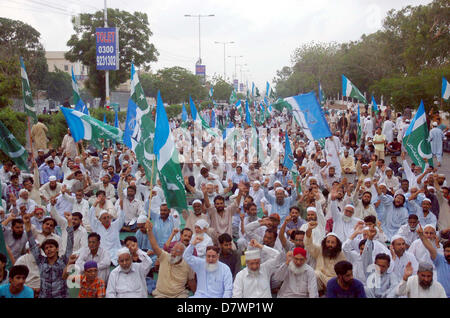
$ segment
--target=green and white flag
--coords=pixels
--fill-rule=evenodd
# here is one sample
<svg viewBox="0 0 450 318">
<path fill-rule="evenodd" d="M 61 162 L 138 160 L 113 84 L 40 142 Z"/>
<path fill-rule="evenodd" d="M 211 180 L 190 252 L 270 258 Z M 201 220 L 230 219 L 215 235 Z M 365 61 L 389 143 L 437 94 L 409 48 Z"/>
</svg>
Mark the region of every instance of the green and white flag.
<svg viewBox="0 0 450 318">
<path fill-rule="evenodd" d="M 354 98 L 367 105 L 367 101 L 365 97 L 351 81 L 343 75 L 342 76 L 342 95 L 348 97 Z"/>
<path fill-rule="evenodd" d="M 156 119 L 154 147 L 153 149 L 157 160 L 157 168 L 167 204 L 169 208 L 174 208 L 180 211 L 187 208 L 186 195 L 184 181 L 180 166 L 178 154 L 169 125 L 167 116 L 159 90 L 157 96 Z"/>
<path fill-rule="evenodd" d="M 33 102 L 31 89 L 30 86 L 29 81 L 24 63 L 23 59 L 24 58 L 20 57 L 21 70 L 22 86 L 23 97 L 24 103 L 24 107 L 26 115 L 31 118 L 33 123 L 36 123 L 37 121 L 36 109 Z"/>
<path fill-rule="evenodd" d="M 218 137 L 218 135 L 201 116 L 198 112 L 194 102 L 193 101 L 190 95 L 189 97 L 190 101 L 190 105 L 191 115 L 193 119 L 194 123 L 199 125 L 211 135 L 215 137 Z"/>
<path fill-rule="evenodd" d="M 155 130 L 155 123 L 152 116 L 152 111 L 146 100 L 144 92 L 135 69 L 134 64 L 131 65 L 131 87 L 130 96 L 128 102 L 127 116 L 123 136 L 123 141 L 126 146 L 135 152 L 137 160 L 144 168 L 148 182 L 152 177 L 155 182 L 156 170 L 155 168 L 152 175 L 152 163 L 155 158 L 153 151 L 153 145 Z"/>
<path fill-rule="evenodd" d="M 417 112 L 406 132 L 403 138 L 403 145 L 407 151 L 413 162 L 417 165 L 422 167 L 422 169 L 425 169 L 426 163 L 423 158 L 427 159 L 429 164 L 433 165 L 431 146 L 429 140 L 429 134 L 427 126 L 426 116 L 423 101 L 422 100 Z"/>
<path fill-rule="evenodd" d="M 230 96 L 229 101 L 230 104 L 234 104 L 237 100 L 237 95 L 235 90 L 233 88 L 233 90 Z"/>
<path fill-rule="evenodd" d="M 10 157 L 19 168 L 20 169 L 25 171 L 29 171 L 27 164 L 28 157 L 28 153 L 24 147 L 20 144 L 14 136 L 4 125 L 0 120 L 0 149 L 9 157 Z"/>
</svg>

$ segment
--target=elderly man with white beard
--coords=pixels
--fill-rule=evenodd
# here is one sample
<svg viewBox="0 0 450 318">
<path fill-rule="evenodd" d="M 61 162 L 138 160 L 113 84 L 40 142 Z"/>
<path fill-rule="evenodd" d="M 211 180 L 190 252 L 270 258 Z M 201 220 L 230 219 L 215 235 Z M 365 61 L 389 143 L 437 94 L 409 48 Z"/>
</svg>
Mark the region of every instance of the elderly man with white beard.
<svg viewBox="0 0 450 318">
<path fill-rule="evenodd" d="M 208 246 L 206 252 L 206 258 L 204 259 L 194 256 L 193 255 L 194 247 L 204 239 L 199 236 L 188 247 L 183 253 L 183 257 L 187 264 L 194 270 L 197 275 L 197 287 L 193 298 L 231 298 L 233 286 L 232 275 L 231 271 L 228 265 L 218 261 L 220 249 L 215 246 Z"/>
<path fill-rule="evenodd" d="M 140 263 L 134 262 L 133 263 L 131 253 L 128 248 L 125 247 L 118 250 L 117 254 L 119 266 L 114 269 L 110 274 L 106 291 L 106 298 L 147 298 L 148 296 L 147 286 L 145 278 L 151 267 L 152 263 L 150 259 L 144 254 L 139 254 Z"/>
<path fill-rule="evenodd" d="M 432 264 L 434 269 L 434 275 L 437 275 L 436 271 L 435 266 L 428 250 L 424 245 L 422 239 L 418 238 L 409 246 L 408 252 L 414 255 L 419 263 L 422 262 Z M 419 224 L 419 227 L 417 231 L 419 236 L 421 235 L 428 239 L 431 243 L 436 252 L 442 255 L 444 254 L 444 250 L 442 245 L 439 241 L 439 237 L 436 234 L 436 229 L 434 225 L 428 224 L 423 227 Z"/>
<path fill-rule="evenodd" d="M 414 271 L 413 267 L 410 262 L 409 262 L 405 268 L 403 279 L 399 285 L 397 286 L 396 293 L 399 296 L 406 296 L 409 298 L 447 298 L 445 291 L 442 285 L 437 281 L 433 279 L 433 266 L 428 263 L 420 263 L 417 271 L 417 275 L 413 275 Z"/>
<path fill-rule="evenodd" d="M 185 247 L 183 243 L 179 242 L 175 244 L 170 253 L 165 251 L 160 248 L 152 231 L 153 225 L 148 219 L 145 226 L 147 232 L 147 236 L 152 248 L 159 260 L 159 267 L 158 278 L 155 290 L 152 293 L 155 298 L 187 298 L 189 292 L 186 288 L 186 283 L 193 289 L 195 289 L 195 276 L 193 271 L 183 258 L 183 252 L 185 251 Z"/>
<path fill-rule="evenodd" d="M 306 263 L 307 258 L 307 254 L 306 250 L 300 247 L 296 247 L 293 251 L 289 251 L 286 255 L 286 262 L 281 265 L 278 269 L 274 276 L 275 279 L 283 282 L 277 296 L 279 298 L 318 298 L 317 280 L 313 268 Z"/>
<path fill-rule="evenodd" d="M 249 249 L 245 252 L 245 256 L 247 267 L 240 271 L 236 276 L 233 286 L 233 298 L 270 298 L 272 297 L 270 284 L 272 275 L 278 267 L 278 260 L 279 252 L 276 250 L 260 243 L 253 239 L 250 242 L 249 247 L 257 249 Z M 261 264 L 261 250 L 265 250 L 266 255 L 270 255 L 265 262 Z"/>
</svg>

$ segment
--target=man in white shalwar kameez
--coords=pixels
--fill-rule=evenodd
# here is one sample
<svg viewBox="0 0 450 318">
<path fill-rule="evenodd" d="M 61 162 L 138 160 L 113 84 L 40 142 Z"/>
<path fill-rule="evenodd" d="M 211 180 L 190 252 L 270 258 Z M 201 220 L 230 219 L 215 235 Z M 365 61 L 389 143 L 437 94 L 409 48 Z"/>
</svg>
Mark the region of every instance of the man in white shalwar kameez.
<svg viewBox="0 0 450 318">
<path fill-rule="evenodd" d="M 383 125 L 382 134 L 386 136 L 386 140 L 388 144 L 389 143 L 393 141 L 393 133 L 395 126 L 394 122 L 390 120 L 386 120 Z"/>
<path fill-rule="evenodd" d="M 413 269 L 411 263 L 408 263 L 406 267 L 404 272 L 403 279 L 396 289 L 396 294 L 399 296 L 406 296 L 409 298 L 447 298 L 445 291 L 443 287 L 438 281 L 433 279 L 433 268 L 431 264 L 425 263 L 420 263 L 417 271 L 417 275 L 413 275 Z"/>
<path fill-rule="evenodd" d="M 272 298 L 270 283 L 270 279 L 272 275 L 278 267 L 278 258 L 280 253 L 275 249 L 268 247 L 267 245 L 263 245 L 252 239 L 249 245 L 249 247 L 253 249 L 245 251 L 245 256 L 247 267 L 240 271 L 236 276 L 233 285 L 233 298 Z M 261 264 L 261 249 L 270 257 L 265 262 Z"/>
<path fill-rule="evenodd" d="M 325 149 L 327 162 L 331 162 L 331 166 L 335 166 L 335 173 L 337 178 L 341 178 L 341 168 L 339 152 L 342 147 L 342 145 L 338 137 L 334 136 L 330 136 L 332 137 L 327 138 L 325 142 Z"/>
<path fill-rule="evenodd" d="M 443 151 L 443 140 L 445 136 L 444 136 L 443 132 L 440 128 L 436 127 L 438 126 L 437 122 L 432 122 L 433 127 L 430 131 L 429 136 L 429 140 L 431 145 L 431 149 L 433 156 L 436 156 L 438 163 L 439 168 L 441 166 Z"/>
</svg>

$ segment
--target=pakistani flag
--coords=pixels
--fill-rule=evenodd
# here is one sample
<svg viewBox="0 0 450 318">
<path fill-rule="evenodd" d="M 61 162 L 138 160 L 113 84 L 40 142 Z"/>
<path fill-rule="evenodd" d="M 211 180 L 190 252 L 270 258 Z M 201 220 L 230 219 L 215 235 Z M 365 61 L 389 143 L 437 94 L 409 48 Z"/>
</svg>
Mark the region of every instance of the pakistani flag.
<svg viewBox="0 0 450 318">
<path fill-rule="evenodd" d="M 70 108 L 60 107 L 63 114 L 69 127 L 75 142 L 77 142 L 82 139 L 90 141 L 96 140 L 97 141 L 101 139 L 111 140 L 118 143 L 123 143 L 123 133 L 118 127 L 114 127 L 94 118 L 83 113 Z"/>
<path fill-rule="evenodd" d="M 403 138 L 403 144 L 412 160 L 416 165 L 421 166 L 424 170 L 426 163 L 423 159 L 424 158 L 428 159 L 428 163 L 433 166 L 431 147 L 429 140 L 428 141 L 429 135 L 426 119 L 425 108 L 422 100 L 419 108 L 415 116 L 411 122 Z"/>
<path fill-rule="evenodd" d="M 73 95 L 73 99 L 75 106 L 75 110 L 82 112 L 84 112 L 84 110 L 86 107 L 86 106 L 81 98 L 80 94 L 79 93 L 79 89 L 74 75 L 73 66 L 72 67 L 71 71 L 72 75 L 72 83 Z"/>
<path fill-rule="evenodd" d="M 288 108 L 286 109 L 290 112 L 292 112 L 292 108 L 291 104 L 290 104 L 286 101 L 280 98 L 272 104 L 273 108 L 281 112 L 282 112 L 284 108 Z"/>
<path fill-rule="evenodd" d="M 360 107 L 358 103 L 357 120 L 357 145 L 358 143 L 359 145 L 362 134 L 362 128 L 360 116 Z"/>
<path fill-rule="evenodd" d="M 270 89 L 270 93 L 269 97 L 274 100 L 276 99 L 276 96 L 272 88 Z"/>
<path fill-rule="evenodd" d="M 242 117 L 242 101 L 240 100 L 238 101 L 237 101 L 236 105 L 235 105 L 237 109 L 241 115 Z"/>
<path fill-rule="evenodd" d="M 237 95 L 235 90 L 233 88 L 233 90 L 230 96 L 229 101 L 230 104 L 234 104 L 237 100 Z"/>
<path fill-rule="evenodd" d="M 371 99 L 372 103 L 372 110 L 376 113 L 374 114 L 378 114 L 379 110 L 378 106 L 374 98 L 374 97 L 373 95 Z"/>
<path fill-rule="evenodd" d="M 354 98 L 367 105 L 367 101 L 365 97 L 351 81 L 343 75 L 342 76 L 342 92 L 343 96 Z"/>
<path fill-rule="evenodd" d="M 169 208 L 174 208 L 180 211 L 187 208 L 185 187 L 182 174 L 177 151 L 170 128 L 166 112 L 159 92 L 158 90 L 157 97 L 156 117 L 155 136 L 153 149 L 157 162 L 157 168 L 167 204 Z"/>
<path fill-rule="evenodd" d="M 28 154 L 24 147 L 20 144 L 11 132 L 5 127 L 0 120 L 0 148 L 7 156 L 11 158 L 14 162 L 21 170 L 28 171 L 27 162 Z"/>
<path fill-rule="evenodd" d="M 291 170 L 294 164 L 294 159 L 290 144 L 290 143 L 287 131 L 286 130 L 285 137 L 285 152 L 283 166 L 287 167 L 290 171 Z"/>
<path fill-rule="evenodd" d="M 444 100 L 448 101 L 450 97 L 450 87 L 449 83 L 444 76 L 442 79 L 442 92 L 441 96 Z"/>
<path fill-rule="evenodd" d="M 24 63 L 23 59 L 21 56 L 20 59 L 21 68 L 22 88 L 23 96 L 25 112 L 32 120 L 35 124 L 37 121 L 36 109 L 33 102 L 31 89 L 30 86 L 29 81 Z"/>
<path fill-rule="evenodd" d="M 127 116 L 123 136 L 123 141 L 126 146 L 134 151 L 138 162 L 144 167 L 147 179 L 149 182 L 152 177 L 155 181 L 156 169 L 154 169 L 152 176 L 152 162 L 154 159 L 153 148 L 153 144 L 155 129 L 155 124 L 152 117 L 151 109 L 147 103 L 144 93 L 137 74 L 136 75 L 134 64 L 131 65 L 131 89 L 128 104 Z"/>
</svg>

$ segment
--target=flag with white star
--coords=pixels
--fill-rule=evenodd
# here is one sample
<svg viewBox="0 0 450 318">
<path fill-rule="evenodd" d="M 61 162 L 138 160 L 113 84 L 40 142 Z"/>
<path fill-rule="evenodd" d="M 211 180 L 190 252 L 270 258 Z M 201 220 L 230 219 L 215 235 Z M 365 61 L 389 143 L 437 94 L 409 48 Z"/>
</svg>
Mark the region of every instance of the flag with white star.
<svg viewBox="0 0 450 318">
<path fill-rule="evenodd" d="M 36 123 L 37 121 L 36 109 L 33 102 L 31 90 L 26 70 L 23 59 L 24 58 L 20 57 L 21 71 L 22 84 L 22 88 L 24 104 L 25 114 L 32 119 L 33 123 Z"/>
</svg>

